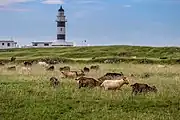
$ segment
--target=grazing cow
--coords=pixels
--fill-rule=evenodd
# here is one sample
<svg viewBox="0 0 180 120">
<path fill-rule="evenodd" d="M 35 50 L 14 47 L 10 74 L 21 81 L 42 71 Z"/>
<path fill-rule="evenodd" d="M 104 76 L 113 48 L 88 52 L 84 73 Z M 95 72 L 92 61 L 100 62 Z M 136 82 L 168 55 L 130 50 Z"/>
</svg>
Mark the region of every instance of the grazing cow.
<svg viewBox="0 0 180 120">
<path fill-rule="evenodd" d="M 157 88 L 154 86 L 150 87 L 149 85 L 142 83 L 136 83 L 131 85 L 132 89 L 132 94 L 135 93 L 133 94 L 137 95 L 137 93 L 145 93 L 143 94 L 150 92 L 155 92 L 156 93 L 157 92 Z"/>
<path fill-rule="evenodd" d="M 124 76 L 122 72 L 118 73 L 107 73 L 103 76 L 97 79 L 102 82 L 105 80 L 113 80 L 122 79 L 123 75 Z"/>
<path fill-rule="evenodd" d="M 79 89 L 82 87 L 88 87 L 92 88 L 100 85 L 100 82 L 99 81 L 94 79 L 95 78 L 82 77 L 74 79 L 79 83 Z"/>
<path fill-rule="evenodd" d="M 129 84 L 129 79 L 128 81 L 127 77 L 124 77 L 120 80 L 105 80 L 100 86 L 100 87 L 104 87 L 105 90 L 122 90 L 120 88 L 125 84 Z"/>
<path fill-rule="evenodd" d="M 16 60 L 16 57 L 11 57 L 10 61 L 12 62 Z"/>
<path fill-rule="evenodd" d="M 63 66 L 65 67 L 60 67 L 59 70 L 62 71 L 70 71 L 70 67 L 68 66 Z"/>
<path fill-rule="evenodd" d="M 53 86 L 54 88 L 60 84 L 60 83 L 56 77 L 51 77 L 50 80 L 50 86 Z"/>
<path fill-rule="evenodd" d="M 6 68 L 9 70 L 16 70 L 16 66 L 12 66 L 10 67 Z"/>
<path fill-rule="evenodd" d="M 89 72 L 91 70 L 89 68 L 85 67 L 84 66 L 84 70 L 83 68 L 84 72 Z"/>
<path fill-rule="evenodd" d="M 49 71 L 54 71 L 55 67 L 53 66 L 48 67 L 46 70 Z"/>
<path fill-rule="evenodd" d="M 32 66 L 32 62 L 25 61 L 24 64 L 25 67 L 30 66 Z"/>
<path fill-rule="evenodd" d="M 98 70 L 99 69 L 99 65 L 95 65 L 94 67 L 93 65 L 89 68 L 92 69 Z"/>
<path fill-rule="evenodd" d="M 44 67 L 48 67 L 48 64 L 45 62 L 38 62 L 38 64 Z"/>
</svg>

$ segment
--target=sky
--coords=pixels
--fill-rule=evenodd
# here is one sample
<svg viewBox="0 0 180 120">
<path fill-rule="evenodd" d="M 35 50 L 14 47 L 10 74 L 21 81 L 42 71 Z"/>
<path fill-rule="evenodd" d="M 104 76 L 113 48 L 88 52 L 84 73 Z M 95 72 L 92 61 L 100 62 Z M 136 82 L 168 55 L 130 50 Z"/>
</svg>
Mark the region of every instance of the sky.
<svg viewBox="0 0 180 120">
<path fill-rule="evenodd" d="M 180 46 L 180 0 L 0 0 L 0 40 L 7 40 L 12 39 L 16 41 L 21 45 L 27 45 L 34 41 L 54 41 L 56 38 L 56 22 L 55 22 L 58 9 L 59 9 L 61 4 L 64 8 L 67 21 L 66 33 L 66 41 L 71 41 L 78 45 L 83 45 L 82 41 L 86 40 L 87 44 L 94 45 L 135 45 L 158 46 Z"/>
</svg>

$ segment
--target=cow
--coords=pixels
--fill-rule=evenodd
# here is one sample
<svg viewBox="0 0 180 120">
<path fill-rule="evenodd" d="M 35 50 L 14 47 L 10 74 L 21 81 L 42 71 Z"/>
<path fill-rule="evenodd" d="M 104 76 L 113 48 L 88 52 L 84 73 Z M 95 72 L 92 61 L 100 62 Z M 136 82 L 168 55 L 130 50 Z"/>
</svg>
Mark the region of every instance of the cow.
<svg viewBox="0 0 180 120">
<path fill-rule="evenodd" d="M 61 72 L 64 76 L 66 78 L 73 78 L 77 77 L 77 71 L 63 71 L 65 72 Z"/>
<path fill-rule="evenodd" d="M 16 60 L 16 57 L 11 57 L 10 61 L 13 62 Z"/>
<path fill-rule="evenodd" d="M 55 67 L 53 66 L 48 67 L 46 70 L 49 71 L 54 71 Z"/>
<path fill-rule="evenodd" d="M 76 83 L 79 83 L 79 89 L 82 87 L 88 87 L 92 88 L 100 85 L 100 82 L 97 80 L 93 78 L 85 77 L 82 77 L 74 79 L 78 82 Z"/>
<path fill-rule="evenodd" d="M 129 79 L 128 81 L 127 77 L 123 77 L 122 79 L 118 80 L 105 80 L 100 86 L 100 87 L 104 87 L 105 90 L 121 90 L 121 88 L 124 84 L 128 85 L 129 83 Z"/>
<path fill-rule="evenodd" d="M 89 72 L 91 70 L 89 68 L 85 67 L 84 67 L 83 71 L 85 72 Z"/>
<path fill-rule="evenodd" d="M 32 66 L 32 62 L 25 61 L 24 64 L 25 67 L 30 66 Z"/>
<path fill-rule="evenodd" d="M 22 73 L 26 72 L 30 73 L 31 70 L 33 70 L 29 67 L 21 67 L 20 72 Z"/>
<path fill-rule="evenodd" d="M 49 65 L 45 62 L 40 62 L 42 61 L 38 62 L 38 64 L 44 67 L 48 67 Z"/>
<path fill-rule="evenodd" d="M 130 85 L 132 88 L 132 96 L 133 94 L 136 95 L 139 93 L 145 93 L 143 94 L 150 92 L 155 92 L 156 93 L 157 92 L 157 88 L 154 86 L 152 86 L 152 87 L 146 84 L 142 83 L 137 83 Z"/>
<path fill-rule="evenodd" d="M 60 67 L 59 70 L 62 71 L 70 71 L 70 67 L 68 66 L 63 66 L 65 67 Z"/>
<path fill-rule="evenodd" d="M 119 73 L 107 73 L 103 76 L 97 79 L 102 82 L 106 80 L 112 80 L 123 79 L 121 78 L 125 75 L 121 72 Z"/>
<path fill-rule="evenodd" d="M 89 68 L 92 69 L 98 70 L 99 69 L 99 65 L 93 65 Z"/>
<path fill-rule="evenodd" d="M 2 62 L 0 62 L 0 66 L 3 66 L 6 65 Z"/>
<path fill-rule="evenodd" d="M 12 66 L 10 67 L 6 68 L 9 70 L 16 70 L 16 66 Z"/>
<path fill-rule="evenodd" d="M 51 77 L 50 80 L 50 86 L 54 87 L 54 88 L 60 84 L 60 83 L 56 77 Z"/>
</svg>

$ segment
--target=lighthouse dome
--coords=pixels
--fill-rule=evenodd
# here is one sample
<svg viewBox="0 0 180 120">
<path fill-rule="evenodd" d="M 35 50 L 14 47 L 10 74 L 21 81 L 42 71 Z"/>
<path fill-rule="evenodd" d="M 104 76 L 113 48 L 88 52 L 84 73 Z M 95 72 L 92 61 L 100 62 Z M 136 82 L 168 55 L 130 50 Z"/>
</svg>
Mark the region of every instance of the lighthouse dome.
<svg viewBox="0 0 180 120">
<path fill-rule="evenodd" d="M 62 5 L 58 11 L 60 12 L 65 10 L 62 8 Z"/>
</svg>

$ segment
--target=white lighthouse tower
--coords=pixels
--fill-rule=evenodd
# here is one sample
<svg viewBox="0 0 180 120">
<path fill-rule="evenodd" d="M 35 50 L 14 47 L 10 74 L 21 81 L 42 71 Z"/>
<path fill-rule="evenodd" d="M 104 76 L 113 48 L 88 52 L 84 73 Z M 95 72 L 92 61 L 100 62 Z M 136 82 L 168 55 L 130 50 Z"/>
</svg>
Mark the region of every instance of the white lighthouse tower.
<svg viewBox="0 0 180 120">
<path fill-rule="evenodd" d="M 73 43 L 71 42 L 66 42 L 66 21 L 67 23 L 66 16 L 64 14 L 64 9 L 61 7 L 63 6 L 61 6 L 58 11 L 57 20 L 56 19 L 57 25 L 57 36 L 55 42 L 52 43 L 52 46 L 73 46 Z"/>
</svg>

